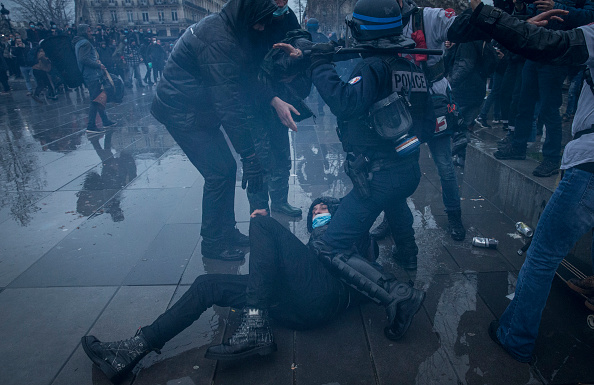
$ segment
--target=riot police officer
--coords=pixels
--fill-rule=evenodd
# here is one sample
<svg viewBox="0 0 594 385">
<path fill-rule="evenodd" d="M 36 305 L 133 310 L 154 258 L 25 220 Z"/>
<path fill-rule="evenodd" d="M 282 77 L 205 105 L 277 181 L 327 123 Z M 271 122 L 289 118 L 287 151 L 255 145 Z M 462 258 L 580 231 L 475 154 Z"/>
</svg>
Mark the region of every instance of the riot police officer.
<svg viewBox="0 0 594 385">
<path fill-rule="evenodd" d="M 419 167 L 419 140 L 410 133 L 427 128 L 435 129 L 427 81 L 421 69 L 402 57 L 381 51 L 382 48 L 398 48 L 414 46 L 414 42 L 402 36 L 402 20 L 400 8 L 394 0 L 358 0 L 347 23 L 359 46 L 373 48 L 354 69 L 348 82 L 343 82 L 339 77 L 332 62 L 336 50 L 331 43 L 316 44 L 312 49 L 310 70 L 313 82 L 337 119 L 339 138 L 347 155 L 345 169 L 355 186 L 343 199 L 325 234 L 311 245 L 320 258 L 335 269 L 342 279 L 370 298 L 386 307 L 389 325 L 385 330 L 386 337 L 397 340 L 405 333 L 424 298 L 424 293 L 406 284 L 392 280 L 353 253 L 352 246 L 361 235 L 368 232 L 379 213 L 384 210 L 390 222 L 408 224 L 402 231 L 414 238 L 413 217 L 406 200 L 415 190 L 419 183 L 421 174 Z"/>
</svg>

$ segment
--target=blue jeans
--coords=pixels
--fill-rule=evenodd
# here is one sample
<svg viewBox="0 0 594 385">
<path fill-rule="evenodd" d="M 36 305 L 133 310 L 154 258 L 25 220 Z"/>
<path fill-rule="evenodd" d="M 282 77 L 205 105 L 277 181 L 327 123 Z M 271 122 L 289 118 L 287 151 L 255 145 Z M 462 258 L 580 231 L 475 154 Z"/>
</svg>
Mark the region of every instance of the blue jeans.
<svg viewBox="0 0 594 385">
<path fill-rule="evenodd" d="M 542 313 L 546 303 L 554 276 L 558 266 L 581 236 L 594 227 L 594 174 L 573 168 L 565 171 L 564 176 L 548 203 L 539 221 L 525 261 L 518 276 L 514 298 L 500 319 L 500 326 L 497 332 L 499 340 L 511 356 L 521 361 L 530 360 L 537 336 Z"/>
<path fill-rule="evenodd" d="M 525 152 L 532 130 L 536 102 L 540 100 L 541 107 L 540 116 L 546 128 L 546 139 L 542 149 L 543 157 L 554 162 L 559 162 L 561 158 L 562 123 L 559 109 L 562 103 L 562 84 L 566 73 L 563 67 L 539 63 L 527 60 L 522 73 L 522 84 L 520 100 L 518 107 L 513 145 L 517 149 Z"/>
<path fill-rule="evenodd" d="M 29 93 L 33 91 L 31 83 L 31 78 L 33 75 L 32 71 L 32 67 L 24 66 L 20 66 L 20 71 L 25 80 L 26 86 L 26 87 Z"/>
<path fill-rule="evenodd" d="M 443 136 L 428 141 L 428 145 L 439 174 L 442 188 L 442 197 L 446 212 L 461 210 L 458 184 L 455 169 L 452 160 L 451 144 L 450 136 Z"/>
<path fill-rule="evenodd" d="M 418 154 L 410 156 L 416 158 L 393 167 L 374 172 L 370 183 L 371 197 L 364 200 L 360 198 L 357 192 L 353 189 L 343 198 L 336 212 L 333 216 L 326 232 L 321 239 L 335 250 L 349 250 L 362 235 L 368 232 L 379 214 L 384 210 L 392 227 L 392 233 L 403 239 L 414 238 L 413 217 L 406 201 L 407 197 L 413 194 L 419 183 L 421 174 L 418 162 Z"/>
<path fill-rule="evenodd" d="M 582 87 L 583 82 L 583 78 L 584 72 L 580 71 L 572 78 L 568 92 L 567 101 L 566 114 L 571 115 L 575 114 L 577 108 L 577 104 Z"/>
<path fill-rule="evenodd" d="M 493 75 L 492 89 L 484 103 L 480 112 L 479 117 L 486 120 L 489 112 L 492 106 L 494 107 L 493 116 L 493 120 L 501 120 L 501 95 L 504 75 L 500 73 L 496 72 Z"/>
</svg>

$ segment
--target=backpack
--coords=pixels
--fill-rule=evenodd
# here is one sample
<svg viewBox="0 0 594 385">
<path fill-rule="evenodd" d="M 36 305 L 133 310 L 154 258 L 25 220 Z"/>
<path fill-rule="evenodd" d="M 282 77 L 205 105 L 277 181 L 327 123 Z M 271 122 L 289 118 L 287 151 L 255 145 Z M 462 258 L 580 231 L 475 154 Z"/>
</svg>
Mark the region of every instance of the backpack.
<svg viewBox="0 0 594 385">
<path fill-rule="evenodd" d="M 51 61 L 53 66 L 69 88 L 75 88 L 80 86 L 83 82 L 83 78 L 82 73 L 79 68 L 75 53 L 71 43 L 71 37 L 66 35 L 60 35 L 58 36 L 52 36 L 43 40 L 40 46 L 45 51 L 46 55 Z"/>
<path fill-rule="evenodd" d="M 499 59 L 496 51 L 491 42 L 484 41 L 482 46 L 482 50 L 477 54 L 478 60 L 478 71 L 481 77 L 485 79 L 490 77 L 494 73 L 498 63 Z"/>
</svg>

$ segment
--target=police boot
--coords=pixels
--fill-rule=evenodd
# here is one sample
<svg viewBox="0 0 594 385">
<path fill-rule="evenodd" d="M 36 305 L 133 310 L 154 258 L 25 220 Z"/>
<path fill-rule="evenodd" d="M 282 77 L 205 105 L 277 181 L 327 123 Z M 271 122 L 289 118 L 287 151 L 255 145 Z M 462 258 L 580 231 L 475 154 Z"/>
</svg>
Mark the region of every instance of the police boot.
<svg viewBox="0 0 594 385">
<path fill-rule="evenodd" d="M 462 223 L 461 216 L 461 210 L 457 210 L 453 211 L 447 211 L 448 219 L 448 228 L 452 239 L 458 241 L 464 240 L 466 233 L 466 231 Z"/>
<path fill-rule="evenodd" d="M 271 200 L 271 211 L 278 212 L 291 217 L 302 217 L 302 209 L 293 206 L 288 203 L 288 179 L 284 177 L 273 175 L 268 183 L 269 193 Z"/>
<path fill-rule="evenodd" d="M 407 270 L 413 270 L 417 268 L 417 262 L 418 248 L 413 237 L 411 240 L 401 241 L 397 241 L 392 250 L 392 256 L 396 263 L 404 269 Z"/>
<path fill-rule="evenodd" d="M 82 347 L 87 355 L 112 382 L 117 383 L 123 380 L 141 360 L 147 354 L 152 351 L 159 351 L 150 347 L 143 335 L 140 328 L 135 337 L 125 340 L 113 342 L 102 342 L 93 336 L 85 336 L 81 338 Z"/>
<path fill-rule="evenodd" d="M 374 239 L 379 240 L 380 240 L 386 237 L 390 232 L 390 226 L 388 221 L 386 217 L 384 215 L 383 221 L 374 229 L 370 232 L 370 234 Z"/>
<path fill-rule="evenodd" d="M 258 354 L 263 356 L 275 352 L 277 349 L 269 323 L 267 311 L 259 309 L 249 308 L 243 310 L 241 323 L 233 334 L 226 343 L 209 347 L 205 354 L 206 359 L 225 360 L 233 360 L 247 357 Z"/>
</svg>

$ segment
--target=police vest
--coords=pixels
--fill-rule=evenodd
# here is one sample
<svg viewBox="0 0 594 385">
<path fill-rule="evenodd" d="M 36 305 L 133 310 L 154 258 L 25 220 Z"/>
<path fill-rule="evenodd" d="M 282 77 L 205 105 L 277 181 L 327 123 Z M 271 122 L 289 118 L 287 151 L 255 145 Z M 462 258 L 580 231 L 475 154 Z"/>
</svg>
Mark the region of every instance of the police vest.
<svg viewBox="0 0 594 385">
<path fill-rule="evenodd" d="M 408 60 L 401 57 L 380 58 L 390 67 L 390 75 L 386 80 L 385 88 L 379 92 L 375 102 L 395 92 L 404 97 L 407 102 L 408 108 L 413 120 L 413 125 L 409 133 L 413 135 L 419 135 L 428 129 L 432 131 L 435 124 L 428 83 L 423 70 Z M 365 153 L 370 156 L 369 150 L 395 155 L 394 143 L 381 137 L 371 125 L 366 115 L 354 120 L 338 122 L 338 135 L 346 152 Z M 353 74 L 357 73 L 362 65 L 365 65 L 365 61 L 375 58 L 369 58 L 354 69 Z"/>
</svg>

